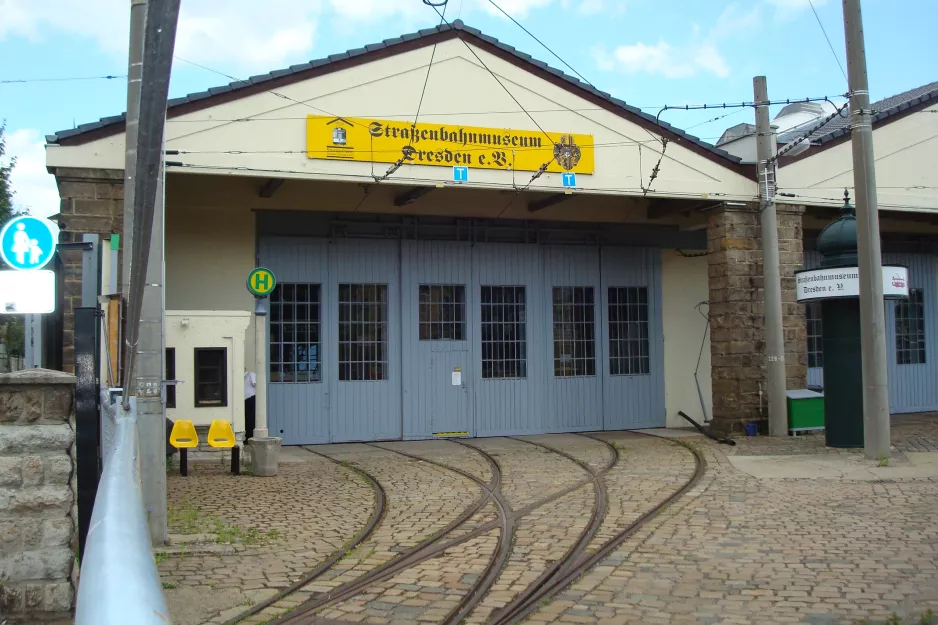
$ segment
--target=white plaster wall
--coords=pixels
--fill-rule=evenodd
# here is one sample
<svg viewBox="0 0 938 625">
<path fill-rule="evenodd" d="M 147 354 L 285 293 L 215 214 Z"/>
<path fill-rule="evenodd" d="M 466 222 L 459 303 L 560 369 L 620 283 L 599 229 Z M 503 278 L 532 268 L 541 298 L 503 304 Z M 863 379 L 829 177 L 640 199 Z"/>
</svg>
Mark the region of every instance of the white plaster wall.
<svg viewBox="0 0 938 625">
<path fill-rule="evenodd" d="M 707 257 L 686 258 L 672 250 L 662 250 L 662 292 L 664 341 L 666 426 L 671 427 L 687 427 L 691 426 L 676 413 L 681 410 L 699 422 L 704 422 L 694 378 L 694 373 L 708 321 L 694 308 L 701 302 L 709 300 Z M 708 331 L 703 346 L 698 377 L 708 416 L 712 414 L 712 398 L 710 356 L 710 339 Z M 708 313 L 707 305 L 701 307 L 701 312 Z"/>
<path fill-rule="evenodd" d="M 938 104 L 892 122 L 875 126 L 873 134 L 878 203 L 881 209 L 930 211 L 938 211 L 938 140 Z M 778 173 L 779 192 L 794 193 L 803 197 L 790 198 L 778 197 L 779 202 L 838 206 L 842 204 L 844 187 L 849 189 L 855 199 L 851 142 L 848 140 L 833 147 L 818 151 L 812 155 L 781 167 Z"/>
<path fill-rule="evenodd" d="M 232 423 L 236 433 L 244 431 L 244 406 L 243 377 L 245 369 L 244 336 L 250 320 L 250 315 L 247 311 L 166 310 L 166 348 L 175 348 L 176 379 L 184 382 L 176 386 L 176 408 L 167 408 L 166 413 L 170 419 L 190 419 L 197 426 L 207 426 L 215 419 L 226 420 Z M 227 373 L 228 399 L 227 406 L 213 407 L 194 407 L 194 352 L 195 348 L 227 348 Z"/>
<path fill-rule="evenodd" d="M 308 114 L 413 120 L 426 76 L 432 47 L 425 47 L 275 89 L 300 104 L 264 92 L 167 120 L 167 148 L 182 151 L 171 160 L 212 169 L 181 169 L 201 173 L 225 171 L 241 176 L 332 179 L 373 183 L 373 174 L 382 175 L 390 165 L 306 159 L 305 152 L 305 118 Z M 469 125 L 496 128 L 592 134 L 597 147 L 595 174 L 576 176 L 581 190 L 607 194 L 640 195 L 662 151 L 658 135 L 478 48 L 474 50 L 524 107 L 523 111 L 458 38 L 438 44 L 420 114 L 419 122 Z M 757 196 L 755 181 L 674 142 L 670 142 L 650 194 L 675 197 L 719 197 L 723 199 L 751 200 Z M 122 134 L 71 147 L 48 147 L 47 165 L 123 168 Z M 452 183 L 452 170 L 446 167 L 404 165 L 386 184 Z M 533 173 L 472 169 L 467 186 L 510 188 L 527 184 Z M 533 190 L 562 189 L 560 173 L 545 173 L 529 187 Z M 246 167 L 261 171 L 234 170 Z"/>
</svg>

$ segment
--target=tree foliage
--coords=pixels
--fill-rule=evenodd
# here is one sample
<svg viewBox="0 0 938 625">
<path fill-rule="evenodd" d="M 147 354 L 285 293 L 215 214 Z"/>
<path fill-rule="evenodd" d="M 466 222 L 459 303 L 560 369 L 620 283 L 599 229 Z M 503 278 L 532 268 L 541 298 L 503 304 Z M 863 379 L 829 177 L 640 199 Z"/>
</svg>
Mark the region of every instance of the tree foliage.
<svg viewBox="0 0 938 625">
<path fill-rule="evenodd" d="M 6 148 L 4 132 L 6 128 L 5 122 L 0 125 L 0 226 L 17 214 L 13 206 L 13 197 L 14 193 L 12 189 L 11 180 L 12 171 L 15 165 L 15 158 L 11 158 L 7 164 L 4 164 L 4 160 Z"/>
</svg>

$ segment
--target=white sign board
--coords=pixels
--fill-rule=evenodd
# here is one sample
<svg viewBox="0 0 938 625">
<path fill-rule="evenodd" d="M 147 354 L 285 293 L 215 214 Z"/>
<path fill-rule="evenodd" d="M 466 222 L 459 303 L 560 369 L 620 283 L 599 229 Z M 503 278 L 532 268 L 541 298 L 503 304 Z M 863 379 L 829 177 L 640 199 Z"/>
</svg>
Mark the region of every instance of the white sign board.
<svg viewBox="0 0 938 625">
<path fill-rule="evenodd" d="M 461 370 L 454 370 L 452 374 L 452 386 L 461 386 Z"/>
<path fill-rule="evenodd" d="M 837 267 L 796 272 L 796 299 L 800 302 L 816 300 L 859 297 L 859 267 Z M 883 293 L 885 298 L 907 298 L 909 294 L 908 279 L 908 268 L 903 266 L 883 266 Z"/>
<path fill-rule="evenodd" d="M 38 314 L 51 313 L 55 311 L 55 272 L 48 270 L 18 271 L 13 270 L 0 271 L 0 314 Z"/>
</svg>

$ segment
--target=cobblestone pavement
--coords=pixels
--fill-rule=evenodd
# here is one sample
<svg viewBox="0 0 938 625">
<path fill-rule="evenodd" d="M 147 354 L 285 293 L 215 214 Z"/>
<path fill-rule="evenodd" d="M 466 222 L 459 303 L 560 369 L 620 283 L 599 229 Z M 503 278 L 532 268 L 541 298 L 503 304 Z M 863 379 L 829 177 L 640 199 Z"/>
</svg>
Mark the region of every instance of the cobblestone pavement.
<svg viewBox="0 0 938 625">
<path fill-rule="evenodd" d="M 394 561 L 414 546 L 437 540 L 440 531 L 476 506 L 487 491 L 479 483 L 446 467 L 458 468 L 488 486 L 493 470 L 480 449 L 491 455 L 500 471 L 501 487 L 513 524 L 511 550 L 489 591 L 463 623 L 487 623 L 553 564 L 564 559 L 587 527 L 597 496 L 590 473 L 577 463 L 534 442 L 566 453 L 604 475 L 607 513 L 583 553 L 590 554 L 682 486 L 694 472 L 694 454 L 674 441 L 627 432 L 594 434 L 603 441 L 574 434 L 489 439 L 319 446 L 306 455 L 304 463 L 282 464 L 279 477 L 260 479 L 224 475 L 222 467 L 197 467 L 189 478 L 169 477 L 175 533 L 207 532 L 233 544 L 208 544 L 222 552 L 171 555 L 159 564 L 176 623 L 221 622 L 278 591 L 347 544 L 375 512 L 373 489 L 353 468 L 362 470 L 382 484 L 388 507 L 375 532 L 317 580 L 242 622 L 259 623 L 277 618 L 310 599 L 326 603 L 314 614 L 321 623 L 443 623 L 464 598 L 472 595 L 488 567 L 496 565 L 501 518 L 492 499 L 446 537 L 430 558 L 401 569 Z M 856 482 L 834 479 L 757 479 L 734 468 L 727 456 L 859 454 L 858 450 L 827 450 L 820 435 L 780 439 L 741 439 L 736 447 L 720 446 L 698 435 L 681 439 L 705 455 L 708 467 L 701 481 L 573 583 L 544 602 L 526 620 L 531 623 L 832 623 L 885 622 L 892 611 L 914 623 L 927 608 L 938 609 L 938 479 Z M 898 463 L 904 452 L 938 451 L 938 414 L 894 417 L 893 442 Z M 359 594 L 329 603 L 327 596 L 357 579 L 362 585 Z M 386 578 L 371 581 L 371 572 L 381 565 L 397 567 Z M 202 608 L 183 610 L 189 602 Z"/>
<path fill-rule="evenodd" d="M 221 464 L 192 464 L 188 478 L 173 474 L 167 476 L 170 534 L 201 538 L 210 543 L 173 546 L 157 555 L 158 568 L 176 625 L 197 624 L 221 615 L 220 622 L 277 592 L 347 543 L 366 524 L 374 505 L 373 489 L 353 471 L 308 453 L 305 462 L 282 464 L 277 476 L 260 481 L 247 476 L 234 476 Z"/>
</svg>

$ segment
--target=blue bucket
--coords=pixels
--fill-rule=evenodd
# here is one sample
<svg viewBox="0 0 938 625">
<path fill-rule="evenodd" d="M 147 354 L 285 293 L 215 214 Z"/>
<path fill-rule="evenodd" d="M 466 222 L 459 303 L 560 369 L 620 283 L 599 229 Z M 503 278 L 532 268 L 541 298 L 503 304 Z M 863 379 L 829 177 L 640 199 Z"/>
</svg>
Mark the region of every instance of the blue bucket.
<svg viewBox="0 0 938 625">
<path fill-rule="evenodd" d="M 744 427 L 746 435 L 750 437 L 755 437 L 758 432 L 758 428 L 759 424 L 755 420 L 750 422 L 746 423 Z"/>
</svg>

